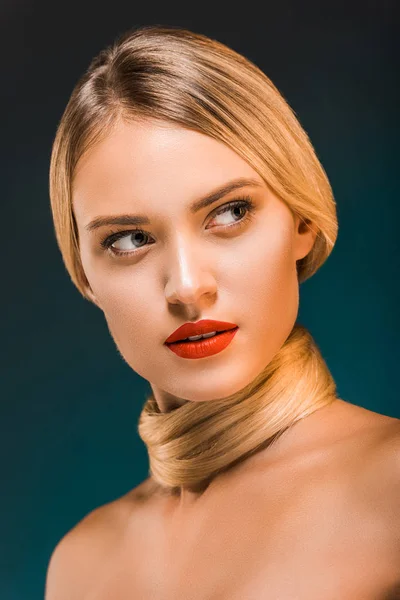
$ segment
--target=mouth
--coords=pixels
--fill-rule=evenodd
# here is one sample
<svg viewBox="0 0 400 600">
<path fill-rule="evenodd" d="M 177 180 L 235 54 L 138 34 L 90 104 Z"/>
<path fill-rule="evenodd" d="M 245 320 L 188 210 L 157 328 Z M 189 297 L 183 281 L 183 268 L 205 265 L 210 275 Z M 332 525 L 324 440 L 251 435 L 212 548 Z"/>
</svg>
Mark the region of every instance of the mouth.
<svg viewBox="0 0 400 600">
<path fill-rule="evenodd" d="M 175 342 L 166 342 L 167 345 L 170 345 L 186 343 L 192 343 L 200 342 L 203 340 L 218 336 L 223 334 L 227 332 L 227 331 L 231 331 L 238 328 L 239 327 L 235 327 L 235 328 L 213 332 L 206 334 L 195 336 L 191 336 L 187 338 L 174 341 Z"/>
<path fill-rule="evenodd" d="M 240 327 L 236 326 L 233 328 L 229 329 L 197 336 L 191 336 L 188 338 L 167 343 L 166 344 L 169 350 L 179 357 L 185 359 L 204 359 L 220 353 L 230 345 L 237 332 Z M 190 339 L 190 337 L 195 338 L 197 339 Z"/>
<path fill-rule="evenodd" d="M 235 323 L 220 321 L 209 319 L 204 319 L 195 323 L 193 322 L 188 322 L 176 329 L 164 342 L 167 346 L 173 343 L 187 343 L 194 342 L 220 335 L 238 327 Z"/>
</svg>

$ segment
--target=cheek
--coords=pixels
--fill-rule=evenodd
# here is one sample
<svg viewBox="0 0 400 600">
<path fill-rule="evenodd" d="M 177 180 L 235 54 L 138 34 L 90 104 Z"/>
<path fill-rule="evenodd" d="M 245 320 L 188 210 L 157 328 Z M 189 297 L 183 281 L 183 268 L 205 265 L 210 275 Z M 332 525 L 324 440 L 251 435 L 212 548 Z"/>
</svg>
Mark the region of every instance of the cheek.
<svg viewBox="0 0 400 600">
<path fill-rule="evenodd" d="M 94 276 L 89 281 L 93 291 L 101 306 L 110 332 L 116 343 L 123 351 L 123 346 L 135 347 L 139 344 L 143 345 L 149 337 L 146 333 L 152 326 L 152 320 L 157 318 L 157 296 L 154 288 L 155 276 L 148 272 L 144 273 L 135 265 L 131 271 L 128 266 L 110 269 L 106 269 Z"/>
<path fill-rule="evenodd" d="M 236 291 L 234 300 L 233 309 L 239 311 L 237 318 L 242 322 L 243 330 L 243 351 L 249 358 L 247 364 L 251 371 L 250 376 L 255 377 L 272 359 L 282 346 L 288 337 L 296 321 L 299 304 L 299 290 L 296 269 L 296 264 L 290 235 L 274 240 L 271 236 L 270 240 L 263 239 L 243 266 L 239 277 L 239 271 L 236 277 Z M 251 354 L 247 351 L 250 346 L 252 350 Z"/>
<path fill-rule="evenodd" d="M 227 278 L 226 285 L 235 295 L 232 299 L 234 305 L 239 307 L 255 320 L 255 324 L 264 328 L 266 323 L 273 323 L 278 324 L 284 320 L 293 318 L 293 313 L 298 306 L 298 285 L 291 230 L 286 231 L 266 232 L 265 228 L 262 235 L 256 240 L 248 240 L 248 248 L 243 248 L 234 260 L 224 266 Z"/>
</svg>

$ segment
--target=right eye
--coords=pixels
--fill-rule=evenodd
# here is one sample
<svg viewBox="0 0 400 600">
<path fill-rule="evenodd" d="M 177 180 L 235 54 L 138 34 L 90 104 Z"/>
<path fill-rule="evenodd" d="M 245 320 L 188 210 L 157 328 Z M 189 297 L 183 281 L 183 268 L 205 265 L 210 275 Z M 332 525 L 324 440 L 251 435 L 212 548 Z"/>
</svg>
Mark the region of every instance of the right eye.
<svg viewBox="0 0 400 600">
<path fill-rule="evenodd" d="M 132 251 L 128 248 L 124 247 L 132 241 L 141 241 L 141 238 L 146 238 L 151 237 L 146 232 L 140 229 L 129 230 L 119 231 L 112 234 L 107 237 L 101 242 L 101 246 L 106 249 L 117 255 L 125 255 L 123 256 L 131 255 L 139 250 L 141 246 Z M 112 244 L 119 240 L 122 242 L 122 248 L 116 248 L 112 247 Z M 135 234 L 138 237 L 134 238 Z"/>
</svg>

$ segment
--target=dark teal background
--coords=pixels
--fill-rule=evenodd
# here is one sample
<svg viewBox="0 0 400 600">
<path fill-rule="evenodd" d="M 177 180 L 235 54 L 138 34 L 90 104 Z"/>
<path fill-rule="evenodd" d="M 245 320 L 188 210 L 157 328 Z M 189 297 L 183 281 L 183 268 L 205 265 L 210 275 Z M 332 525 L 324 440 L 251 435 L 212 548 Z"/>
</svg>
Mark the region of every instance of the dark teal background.
<svg viewBox="0 0 400 600">
<path fill-rule="evenodd" d="M 48 197 L 48 173 L 51 147 L 56 128 L 73 87 L 95 54 L 128 28 L 145 24 L 179 25 L 215 37 L 251 59 L 274 81 L 296 112 L 330 178 L 338 208 L 339 236 L 332 254 L 317 274 L 301 286 L 299 321 L 310 329 L 330 368 L 342 399 L 399 419 L 399 281 L 398 108 L 399 104 L 395 1 L 347 2 L 338 9 L 338 2 L 265 2 L 263 17 L 247 3 L 236 12 L 231 4 L 220 17 L 196 2 L 186 15 L 170 6 L 145 10 L 134 3 L 111 2 L 102 9 L 96 2 L 26 2 L 6 0 L 0 9 L 2 30 L 1 101 L 3 105 L 1 163 L 2 267 L 1 454 L 2 458 L 0 597 L 4 600 L 42 600 L 49 556 L 60 538 L 90 510 L 123 494 L 147 477 L 147 452 L 137 433 L 137 420 L 149 386 L 119 357 L 101 312 L 81 297 L 71 283 L 55 241 Z"/>
</svg>

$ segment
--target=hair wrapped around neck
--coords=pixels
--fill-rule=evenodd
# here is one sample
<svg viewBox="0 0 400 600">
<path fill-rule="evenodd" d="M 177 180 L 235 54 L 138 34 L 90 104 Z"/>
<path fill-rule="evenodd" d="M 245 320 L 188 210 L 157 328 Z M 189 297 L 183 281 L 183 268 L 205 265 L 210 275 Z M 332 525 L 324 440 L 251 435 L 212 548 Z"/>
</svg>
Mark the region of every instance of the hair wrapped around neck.
<svg viewBox="0 0 400 600">
<path fill-rule="evenodd" d="M 189 489 L 200 489 L 206 487 L 212 478 L 253 454 L 271 443 L 296 422 L 337 399 L 335 382 L 314 340 L 306 328 L 296 323 L 282 347 L 261 373 L 247 386 L 238 392 L 224 399 L 202 402 L 188 402 L 170 412 L 161 412 L 152 394 L 147 398 L 139 419 L 138 432 L 148 450 L 151 476 L 161 486 L 173 492 L 182 486 Z"/>
</svg>

